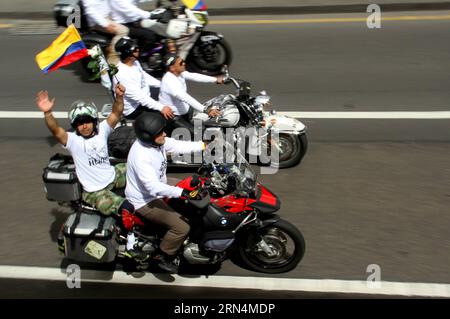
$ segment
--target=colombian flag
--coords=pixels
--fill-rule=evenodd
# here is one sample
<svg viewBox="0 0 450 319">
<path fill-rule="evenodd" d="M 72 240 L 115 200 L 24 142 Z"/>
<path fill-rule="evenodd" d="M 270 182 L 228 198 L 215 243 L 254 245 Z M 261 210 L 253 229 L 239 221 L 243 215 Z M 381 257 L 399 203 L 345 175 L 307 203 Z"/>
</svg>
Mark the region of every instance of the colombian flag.
<svg viewBox="0 0 450 319">
<path fill-rule="evenodd" d="M 72 23 L 64 32 L 60 34 L 56 40 L 46 49 L 36 55 L 35 59 L 40 69 L 46 74 L 59 68 L 72 63 L 78 60 L 88 56 L 87 49 L 74 25 Z"/>
<path fill-rule="evenodd" d="M 182 1 L 186 6 L 188 9 L 195 10 L 205 10 L 208 8 L 203 0 L 182 0 Z"/>
</svg>

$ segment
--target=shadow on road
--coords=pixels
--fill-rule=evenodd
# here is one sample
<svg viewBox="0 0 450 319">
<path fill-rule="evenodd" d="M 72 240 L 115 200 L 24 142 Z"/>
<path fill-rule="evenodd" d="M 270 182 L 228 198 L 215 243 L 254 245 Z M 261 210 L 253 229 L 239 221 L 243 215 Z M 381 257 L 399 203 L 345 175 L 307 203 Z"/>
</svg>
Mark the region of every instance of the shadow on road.
<svg viewBox="0 0 450 319">
<path fill-rule="evenodd" d="M 51 225 L 49 231 L 50 237 L 52 242 L 57 242 L 58 235 L 61 229 L 61 227 L 64 223 L 70 214 L 72 212 L 64 211 L 63 209 L 59 208 L 55 208 L 49 213 L 53 216 L 54 220 Z"/>
</svg>

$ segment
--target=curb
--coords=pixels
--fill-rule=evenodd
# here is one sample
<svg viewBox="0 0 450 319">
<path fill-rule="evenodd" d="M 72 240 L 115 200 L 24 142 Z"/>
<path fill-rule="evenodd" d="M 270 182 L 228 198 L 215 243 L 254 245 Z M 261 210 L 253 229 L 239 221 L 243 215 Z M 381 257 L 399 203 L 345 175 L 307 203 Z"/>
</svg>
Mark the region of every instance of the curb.
<svg viewBox="0 0 450 319">
<path fill-rule="evenodd" d="M 313 6 L 259 7 L 225 8 L 208 9 L 208 13 L 212 16 L 241 15 L 282 15 L 305 14 L 348 13 L 356 13 L 367 12 L 367 4 L 352 4 L 350 5 L 335 5 Z M 445 10 L 450 10 L 450 2 L 435 2 L 427 3 L 396 3 L 380 4 L 381 12 L 412 11 L 422 11 Z M 0 12 L 0 19 L 17 19 L 36 20 L 53 19 L 53 12 Z"/>
</svg>

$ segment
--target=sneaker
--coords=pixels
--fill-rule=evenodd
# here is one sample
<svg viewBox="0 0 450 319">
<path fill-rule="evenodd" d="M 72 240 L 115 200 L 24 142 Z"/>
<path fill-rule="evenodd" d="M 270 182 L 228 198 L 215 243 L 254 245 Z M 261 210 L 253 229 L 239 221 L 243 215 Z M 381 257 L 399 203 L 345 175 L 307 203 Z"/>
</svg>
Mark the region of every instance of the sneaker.
<svg viewBox="0 0 450 319">
<path fill-rule="evenodd" d="M 169 259 L 170 257 L 169 257 L 162 254 L 155 256 L 155 260 L 156 259 L 158 263 L 157 264 L 161 269 L 171 274 L 176 274 L 178 271 L 178 265 L 175 261 L 174 259 Z"/>
</svg>

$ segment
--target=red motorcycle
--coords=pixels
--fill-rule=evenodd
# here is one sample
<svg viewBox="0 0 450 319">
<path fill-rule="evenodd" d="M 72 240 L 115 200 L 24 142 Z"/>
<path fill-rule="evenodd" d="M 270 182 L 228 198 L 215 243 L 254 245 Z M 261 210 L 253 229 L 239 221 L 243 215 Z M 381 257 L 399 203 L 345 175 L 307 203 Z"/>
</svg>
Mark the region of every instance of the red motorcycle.
<svg viewBox="0 0 450 319">
<path fill-rule="evenodd" d="M 257 176 L 247 161 L 241 156 L 236 156 L 232 163 L 218 163 L 206 160 L 201 166 L 198 173 L 179 182 L 178 186 L 191 191 L 189 199 L 167 199 L 168 204 L 181 214 L 189 219 L 191 230 L 177 256 L 181 266 L 185 265 L 187 269 L 206 269 L 202 265 L 216 269 L 226 258 L 231 258 L 236 264 L 255 271 L 272 274 L 286 272 L 295 268 L 304 256 L 305 244 L 302 234 L 294 225 L 282 219 L 276 214 L 281 205 L 280 199 L 268 189 L 257 181 Z M 79 262 L 108 264 L 117 262 L 117 257 L 126 257 L 125 245 L 127 241 L 126 234 L 133 231 L 135 239 L 134 249 L 148 255 L 150 263 L 166 230 L 144 222 L 136 215 L 121 216 L 120 220 L 110 216 L 106 217 L 85 205 L 81 200 L 81 187 L 77 181 L 70 157 L 54 156 L 44 171 L 44 178 L 48 199 L 70 204 L 74 211 L 62 226 L 58 242 L 60 249 L 68 259 Z M 145 269 L 150 265 L 147 263 L 140 263 L 137 268 Z M 126 224 L 135 225 L 127 228 Z"/>
<path fill-rule="evenodd" d="M 279 217 L 276 213 L 280 208 L 281 204 L 280 199 L 272 192 L 257 181 L 257 176 L 246 159 L 242 159 L 237 163 L 226 164 L 204 163 L 199 170 L 199 174 L 187 178 L 179 182 L 178 186 L 192 191 L 196 198 L 187 200 L 171 199 L 167 202 L 178 212 L 190 219 L 191 231 L 188 242 L 182 249 L 184 259 L 190 264 L 208 264 L 220 262 L 231 255 L 237 257 L 249 268 L 256 271 L 266 273 L 280 273 L 289 271 L 295 268 L 301 260 L 305 251 L 305 243 L 302 234 L 295 226 Z"/>
</svg>

